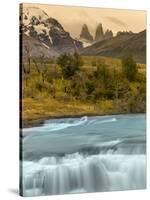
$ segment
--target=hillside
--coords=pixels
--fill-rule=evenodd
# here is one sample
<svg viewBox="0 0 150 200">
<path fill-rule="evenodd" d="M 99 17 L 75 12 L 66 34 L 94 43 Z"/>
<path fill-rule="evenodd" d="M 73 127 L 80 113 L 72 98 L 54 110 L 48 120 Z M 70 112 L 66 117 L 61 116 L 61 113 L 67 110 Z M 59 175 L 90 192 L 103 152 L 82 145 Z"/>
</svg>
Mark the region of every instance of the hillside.
<svg viewBox="0 0 150 200">
<path fill-rule="evenodd" d="M 130 33 L 125 34 L 121 34 L 117 36 L 110 39 L 99 42 L 96 43 L 91 46 L 84 48 L 81 53 L 82 55 L 95 56 L 104 56 L 120 58 L 125 55 L 128 54 L 132 54 L 134 58 L 137 62 L 146 63 L 146 30 L 143 31 L 139 33 L 134 33 L 128 34 Z"/>
<path fill-rule="evenodd" d="M 100 23 L 96 30 L 96 39 L 94 40 L 89 31 L 88 26 L 84 24 L 81 31 L 80 39 L 76 39 L 72 38 L 69 32 L 67 32 L 59 21 L 46 13 L 42 9 L 35 7 L 29 7 L 21 9 L 20 15 L 21 13 L 20 24 L 20 32 L 22 36 L 23 44 L 23 49 L 22 51 L 25 58 L 29 53 L 31 57 L 38 57 L 42 55 L 45 57 L 56 57 L 64 53 L 68 53 L 73 54 L 75 51 L 82 55 L 89 56 L 104 56 L 109 57 L 120 58 L 127 54 L 131 54 L 137 62 L 146 63 L 146 30 L 139 33 L 125 32 L 118 32 L 117 36 L 113 37 L 112 31 L 108 30 L 104 34 L 102 26 Z"/>
<path fill-rule="evenodd" d="M 53 47 L 49 47 L 49 48 L 45 45 L 38 41 L 38 40 L 31 37 L 25 34 L 23 34 L 22 39 L 22 51 L 23 59 L 24 59 L 28 57 L 28 54 L 30 54 L 30 57 L 39 57 L 44 55 L 44 57 L 54 57 L 59 55 L 59 54 Z"/>
<path fill-rule="evenodd" d="M 54 18 L 50 16 L 42 10 L 40 8 L 34 7 L 26 7 L 28 8 L 23 8 L 20 13 L 20 32 L 23 38 L 23 44 L 24 42 L 23 48 L 26 46 L 26 49 L 23 49 L 23 53 L 27 49 L 31 50 L 31 45 L 33 47 L 31 55 L 32 56 L 38 57 L 41 51 L 43 53 L 45 57 L 57 56 L 58 54 L 67 53 L 74 53 L 74 52 L 79 50 L 83 47 L 81 42 L 74 39 L 70 36 L 70 33 L 65 30 L 64 29 L 62 25 Z"/>
</svg>

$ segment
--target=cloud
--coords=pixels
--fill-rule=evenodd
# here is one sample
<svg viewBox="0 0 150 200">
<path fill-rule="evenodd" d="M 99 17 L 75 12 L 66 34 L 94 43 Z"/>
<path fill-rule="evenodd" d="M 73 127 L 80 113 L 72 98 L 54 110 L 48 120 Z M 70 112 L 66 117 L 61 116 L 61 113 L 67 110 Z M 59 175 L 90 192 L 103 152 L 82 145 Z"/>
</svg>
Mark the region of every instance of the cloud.
<svg viewBox="0 0 150 200">
<path fill-rule="evenodd" d="M 127 26 L 128 25 L 124 22 L 114 17 L 112 17 L 108 16 L 107 18 L 106 16 L 106 19 L 118 26 L 120 26 L 126 28 Z"/>
</svg>

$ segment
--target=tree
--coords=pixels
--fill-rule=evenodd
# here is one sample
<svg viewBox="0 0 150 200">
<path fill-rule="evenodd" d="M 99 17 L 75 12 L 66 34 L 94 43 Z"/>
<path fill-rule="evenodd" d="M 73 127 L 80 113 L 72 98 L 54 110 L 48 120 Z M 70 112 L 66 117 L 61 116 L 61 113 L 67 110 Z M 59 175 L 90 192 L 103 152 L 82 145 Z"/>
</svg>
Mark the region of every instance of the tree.
<svg viewBox="0 0 150 200">
<path fill-rule="evenodd" d="M 81 65 L 83 64 L 82 61 L 81 57 L 76 53 L 74 55 L 66 54 L 61 55 L 58 59 L 57 62 L 57 64 L 61 67 L 62 73 L 64 79 L 70 79 L 74 76 L 77 71 L 79 71 Z"/>
<path fill-rule="evenodd" d="M 31 57 L 30 53 L 31 49 L 27 46 L 25 46 L 25 51 L 26 59 L 26 63 L 24 62 L 22 63 L 23 73 L 26 83 L 26 87 L 28 84 L 28 80 L 30 75 L 31 69 Z"/>
<path fill-rule="evenodd" d="M 132 56 L 128 55 L 130 56 L 126 56 L 122 58 L 122 71 L 124 76 L 130 81 L 134 81 L 137 73 L 137 65 Z"/>
<path fill-rule="evenodd" d="M 37 71 L 40 76 L 41 74 L 42 82 L 44 82 L 47 75 L 48 68 L 46 62 L 46 58 L 45 60 L 44 55 L 42 55 L 39 57 L 39 61 L 35 60 L 37 59 L 32 59 Z"/>
<path fill-rule="evenodd" d="M 79 67 L 81 67 L 83 65 L 83 61 L 80 55 L 76 52 L 75 52 L 73 56 L 74 56 L 74 65 L 75 65 Z"/>
<path fill-rule="evenodd" d="M 70 80 L 71 91 L 70 89 L 72 96 L 74 96 L 76 99 L 85 100 L 87 95 L 86 94 L 86 81 L 87 77 L 86 77 L 85 73 L 80 71 L 81 72 L 78 72 L 73 76 L 71 82 Z"/>
<path fill-rule="evenodd" d="M 106 88 L 108 84 L 110 81 L 110 70 L 109 70 L 107 65 L 103 59 L 99 60 L 98 59 L 97 66 L 97 70 L 95 72 L 95 76 L 99 81 L 104 88 Z"/>
</svg>

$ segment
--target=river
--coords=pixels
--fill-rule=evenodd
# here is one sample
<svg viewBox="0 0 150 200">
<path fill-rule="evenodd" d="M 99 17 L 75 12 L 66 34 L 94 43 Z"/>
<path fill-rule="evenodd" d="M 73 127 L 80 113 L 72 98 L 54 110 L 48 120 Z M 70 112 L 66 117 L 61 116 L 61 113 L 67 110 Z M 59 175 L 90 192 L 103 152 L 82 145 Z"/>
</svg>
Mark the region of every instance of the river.
<svg viewBox="0 0 150 200">
<path fill-rule="evenodd" d="M 146 122 L 144 114 L 134 114 L 130 115 L 121 115 L 103 116 L 75 118 L 53 119 L 45 121 L 42 127 L 24 128 L 22 131 L 23 136 L 22 147 L 22 176 L 21 176 L 23 196 L 32 196 L 45 195 L 64 194 L 75 193 L 108 191 L 142 189 L 146 188 Z"/>
</svg>

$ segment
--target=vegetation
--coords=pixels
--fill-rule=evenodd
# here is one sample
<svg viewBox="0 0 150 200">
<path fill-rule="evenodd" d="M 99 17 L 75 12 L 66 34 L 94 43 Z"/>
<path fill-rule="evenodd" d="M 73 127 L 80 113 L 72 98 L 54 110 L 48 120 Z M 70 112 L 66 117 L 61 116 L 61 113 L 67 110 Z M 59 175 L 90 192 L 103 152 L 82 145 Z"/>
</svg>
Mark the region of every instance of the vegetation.
<svg viewBox="0 0 150 200">
<path fill-rule="evenodd" d="M 122 60 L 110 58 L 98 57 L 81 57 L 76 53 L 73 55 L 65 54 L 60 56 L 58 59 L 45 59 L 43 56 L 37 59 L 29 58 L 23 63 L 22 71 L 23 81 L 23 95 L 22 99 L 23 107 L 23 122 L 27 121 L 47 118 L 50 117 L 84 115 L 97 115 L 123 113 L 134 113 L 145 112 L 146 106 L 146 80 L 145 65 L 137 64 L 135 62 L 131 56 L 124 57 Z"/>
<path fill-rule="evenodd" d="M 127 56 L 123 58 L 122 61 L 122 67 L 123 73 L 128 80 L 130 81 L 134 81 L 136 77 L 137 69 L 137 65 L 132 56 Z"/>
<path fill-rule="evenodd" d="M 57 62 L 59 66 L 60 66 L 62 71 L 62 75 L 64 79 L 69 79 L 73 77 L 78 70 L 79 72 L 79 68 L 82 64 L 82 61 L 80 57 L 77 53 L 73 54 L 75 55 L 63 54 L 58 58 Z"/>
</svg>

